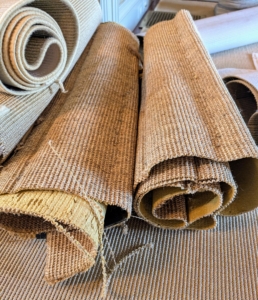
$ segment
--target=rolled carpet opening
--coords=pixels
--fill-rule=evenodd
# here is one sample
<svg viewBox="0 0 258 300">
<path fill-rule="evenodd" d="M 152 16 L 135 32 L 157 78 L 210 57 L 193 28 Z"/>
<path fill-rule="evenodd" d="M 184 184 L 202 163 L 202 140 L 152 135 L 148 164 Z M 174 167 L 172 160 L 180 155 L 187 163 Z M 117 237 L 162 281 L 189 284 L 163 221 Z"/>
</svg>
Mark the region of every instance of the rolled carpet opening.
<svg viewBox="0 0 258 300">
<path fill-rule="evenodd" d="M 236 106 L 215 68 L 210 56 L 205 48 L 189 13 L 181 10 L 173 20 L 160 23 L 152 27 L 145 36 L 144 55 L 145 59 L 143 81 L 143 94 L 140 112 L 136 160 L 135 181 L 135 194 L 134 207 L 139 216 L 154 225 L 165 228 L 178 229 L 182 228 L 197 229 L 208 229 L 216 226 L 216 214 L 235 215 L 254 209 L 258 206 L 258 200 L 255 195 L 256 185 L 249 184 L 242 178 L 248 174 L 253 180 L 257 180 L 257 147 Z M 249 189 L 251 197 L 247 197 L 246 189 Z M 231 169 L 230 162 L 234 161 Z M 245 191 L 237 193 L 237 186 L 239 191 Z"/>
<path fill-rule="evenodd" d="M 26 238 L 35 237 L 36 233 L 47 232 L 47 259 L 45 273 L 45 279 L 50 283 L 55 283 L 87 270 L 93 265 L 101 242 L 107 205 L 120 208 L 121 216 L 130 217 L 132 204 L 138 107 L 138 41 L 131 32 L 113 22 L 100 25 L 85 51 L 66 81 L 66 85 L 71 91 L 67 94 L 59 92 L 41 116 L 42 122 L 34 128 L 27 139 L 24 147 L 4 163 L 0 175 L 0 227 L 12 233 Z"/>
<path fill-rule="evenodd" d="M 258 25 L 257 12 L 258 14 L 258 7 L 250 9 L 247 9 L 240 12 L 236 12 L 221 16 L 214 17 L 209 20 L 205 20 L 197 21 L 196 24 L 205 45 L 211 54 L 213 52 L 213 59 L 216 66 L 219 70 L 220 75 L 226 84 L 228 89 L 236 103 L 257 145 L 258 141 L 257 133 L 258 131 L 258 116 L 257 112 L 258 94 L 258 33 L 257 29 Z M 236 5 L 240 5 L 241 1 L 235 3 L 228 1 L 228 4 Z M 255 1 L 249 1 L 249 4 L 254 4 Z"/>
<path fill-rule="evenodd" d="M 64 91 L 63 82 L 74 66 L 101 21 L 101 9 L 97 0 L 87 0 L 83 2 L 76 0 L 56 0 L 50 1 L 44 0 L 40 1 L 28 0 L 11 0 L 0 4 L 0 112 L 0 163 L 4 161 L 26 133 L 49 103 L 60 88 Z"/>
</svg>

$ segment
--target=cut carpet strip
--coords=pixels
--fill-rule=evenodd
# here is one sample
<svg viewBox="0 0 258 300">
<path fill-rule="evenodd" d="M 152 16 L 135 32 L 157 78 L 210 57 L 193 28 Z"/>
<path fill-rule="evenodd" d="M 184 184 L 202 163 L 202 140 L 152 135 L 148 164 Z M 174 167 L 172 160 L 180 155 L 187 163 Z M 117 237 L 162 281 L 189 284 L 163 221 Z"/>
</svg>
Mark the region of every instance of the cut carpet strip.
<svg viewBox="0 0 258 300">
<path fill-rule="evenodd" d="M 130 218 L 133 193 L 133 174 L 135 162 L 136 135 L 138 111 L 138 40 L 126 29 L 114 23 L 107 23 L 99 26 L 89 45 L 65 84 L 71 92 L 65 94 L 60 91 L 41 116 L 42 123 L 34 127 L 23 148 L 4 163 L 0 175 L 0 227 L 14 234 L 27 238 L 33 238 L 38 233 L 47 232 L 47 256 L 45 274 L 46 281 L 53 284 L 88 269 L 95 263 L 98 247 L 102 248 L 102 238 L 106 205 L 116 206 Z"/>
<path fill-rule="evenodd" d="M 181 10 L 177 15 L 175 19 L 155 25 L 147 33 L 145 37 L 144 53 L 145 57 L 142 100 L 140 112 L 136 161 L 135 182 L 136 193 L 134 207 L 139 216 L 154 225 L 164 228 L 210 229 L 216 226 L 216 214 L 232 216 L 255 209 L 258 205 L 258 189 L 256 184 L 258 177 L 257 147 L 236 106 L 218 74 L 210 57 L 202 42 L 189 13 Z"/>
<path fill-rule="evenodd" d="M 84 1 L 76 0 L 42 0 L 38 1 L 28 0 L 12 0 L 8 1 L 1 1 L 0 8 L 0 121 L 0 163 L 4 161 L 37 119 L 60 88 L 64 91 L 63 82 L 74 66 L 101 21 L 101 9 L 97 0 L 88 0 Z"/>
</svg>

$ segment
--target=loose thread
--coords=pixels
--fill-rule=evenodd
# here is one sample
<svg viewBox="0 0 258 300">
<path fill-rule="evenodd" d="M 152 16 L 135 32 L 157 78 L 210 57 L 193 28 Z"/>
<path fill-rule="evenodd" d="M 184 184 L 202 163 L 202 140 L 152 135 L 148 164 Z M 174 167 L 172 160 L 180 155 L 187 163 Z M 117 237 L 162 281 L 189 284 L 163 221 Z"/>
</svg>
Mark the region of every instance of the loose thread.
<svg viewBox="0 0 258 300">
<path fill-rule="evenodd" d="M 123 270 L 122 265 L 126 263 L 129 259 L 135 256 L 140 254 L 145 250 L 152 249 L 154 245 L 152 244 L 154 243 L 150 243 L 145 245 L 144 245 L 132 251 L 120 260 L 119 261 L 112 269 L 107 279 L 107 285 L 109 286 L 111 279 L 113 275 L 118 269 Z"/>
<path fill-rule="evenodd" d="M 132 215 L 131 214 L 131 218 L 134 218 L 139 219 L 145 221 L 143 218 Z"/>
<path fill-rule="evenodd" d="M 134 250 L 121 259 L 119 262 L 117 262 L 113 251 L 108 239 L 104 231 L 104 218 L 102 214 L 101 208 L 89 197 L 86 194 L 83 187 L 69 167 L 72 167 L 65 162 L 61 156 L 55 149 L 52 145 L 51 139 L 48 143 L 51 149 L 54 153 L 60 160 L 64 166 L 68 169 L 71 174 L 73 178 L 80 188 L 93 213 L 95 219 L 96 219 L 99 226 L 98 227 L 100 250 L 100 254 L 102 267 L 103 283 L 101 295 L 102 298 L 106 298 L 107 294 L 107 290 L 113 275 L 118 269 L 123 270 L 122 265 L 129 259 L 134 256 L 139 254 L 146 249 L 149 249 L 153 247 L 153 244 L 151 243 L 144 245 Z M 54 225 L 79 249 L 94 262 L 95 261 L 91 256 L 87 250 L 82 246 L 80 242 L 75 239 L 72 235 L 63 228 L 63 226 L 54 220 L 52 220 L 53 225 Z M 110 251 L 112 258 L 114 262 L 114 266 L 111 270 L 107 265 L 104 254 L 104 246 L 102 236 L 106 239 L 108 247 Z M 128 226 L 124 222 L 123 233 L 128 231 Z M 143 220 L 142 218 L 134 216 L 131 217 Z M 106 267 L 111 271 L 107 274 Z M 99 215 L 95 212 L 98 211 Z"/>
<path fill-rule="evenodd" d="M 59 86 L 60 89 L 62 93 L 66 93 L 69 91 L 65 89 L 63 82 L 59 79 L 59 80 L 56 81 L 56 82 Z"/>
<path fill-rule="evenodd" d="M 108 247 L 110 251 L 110 253 L 112 257 L 114 264 L 116 264 L 117 263 L 115 257 L 114 252 L 111 246 L 107 237 L 105 233 L 103 234 L 105 235 L 103 235 L 107 243 Z"/>
<path fill-rule="evenodd" d="M 128 226 L 125 222 L 122 226 L 123 226 L 123 234 L 126 235 L 128 234 Z"/>
<path fill-rule="evenodd" d="M 83 247 L 81 243 L 77 240 L 60 224 L 53 219 L 51 217 L 51 223 L 57 227 L 55 228 L 58 228 L 60 232 L 62 232 L 73 244 L 87 256 L 89 257 L 93 265 L 95 261 L 88 251 Z"/>
<path fill-rule="evenodd" d="M 107 280 L 106 263 L 104 255 L 104 249 L 102 237 L 105 233 L 104 232 L 104 218 L 102 215 L 101 209 L 98 205 L 96 208 L 96 203 L 86 195 L 84 189 L 80 183 L 76 178 L 76 177 L 71 170 L 68 171 L 71 173 L 73 178 L 80 188 L 85 197 L 85 199 L 88 203 L 98 224 L 98 228 L 99 238 L 98 236 L 100 247 L 100 252 L 102 268 L 103 282 L 102 292 L 101 294 L 102 298 L 105 298 L 107 293 Z M 63 159 L 55 149 L 52 145 L 51 139 L 48 143 L 51 149 L 54 153 L 60 160 L 64 166 L 68 168 L 69 166 Z M 96 213 L 95 208 L 100 214 L 100 220 L 98 214 Z M 77 241 L 79 244 L 77 245 L 81 244 Z M 75 245 L 77 244 L 76 242 Z"/>
</svg>

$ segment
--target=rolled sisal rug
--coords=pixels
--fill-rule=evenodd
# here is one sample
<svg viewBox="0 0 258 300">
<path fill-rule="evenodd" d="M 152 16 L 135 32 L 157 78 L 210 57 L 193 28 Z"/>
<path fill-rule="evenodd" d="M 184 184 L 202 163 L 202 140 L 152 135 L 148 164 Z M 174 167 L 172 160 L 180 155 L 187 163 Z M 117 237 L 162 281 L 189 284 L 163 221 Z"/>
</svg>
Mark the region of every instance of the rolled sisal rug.
<svg viewBox="0 0 258 300">
<path fill-rule="evenodd" d="M 257 20 L 258 7 L 238 12 L 234 12 L 226 15 L 218 16 L 205 20 L 197 21 L 196 24 L 205 45 L 211 54 L 213 52 L 213 59 L 219 71 L 219 73 L 224 80 L 244 119 L 257 145 L 258 143 L 258 57 L 258 18 Z"/>
<path fill-rule="evenodd" d="M 30 0 L 11 0 L 9 1 L 1 1 L 0 6 L 0 124 L 0 163 L 5 160 L 49 103 L 60 88 L 64 91 L 63 82 L 80 56 L 85 47 L 101 21 L 101 9 L 97 0 L 88 0 L 84 1 L 76 0 L 42 0 L 38 1 Z"/>
<path fill-rule="evenodd" d="M 143 86 L 143 96 L 140 112 L 136 161 L 135 182 L 136 193 L 134 207 L 138 215 L 154 225 L 165 228 L 174 228 L 209 229 L 216 225 L 215 214 L 230 215 L 236 215 L 253 209 L 258 206 L 257 188 L 258 170 L 258 150 L 235 104 L 220 78 L 210 57 L 203 45 L 189 12 L 182 11 L 177 14 L 174 20 L 157 24 L 150 29 L 146 35 L 144 49 L 145 60 Z"/>
<path fill-rule="evenodd" d="M 47 259 L 45 273 L 45 279 L 50 283 L 55 283 L 88 269 L 94 264 L 98 248 L 101 244 L 104 225 L 104 218 L 107 205 L 120 208 L 115 213 L 130 216 L 131 212 L 138 109 L 138 42 L 131 32 L 114 23 L 107 23 L 99 26 L 89 46 L 67 81 L 66 85 L 70 92 L 66 94 L 59 92 L 41 117 L 42 123 L 35 127 L 28 138 L 24 147 L 3 164 L 3 168 L 0 172 L 0 227 L 12 233 L 28 238 L 42 232 L 47 232 Z"/>
</svg>

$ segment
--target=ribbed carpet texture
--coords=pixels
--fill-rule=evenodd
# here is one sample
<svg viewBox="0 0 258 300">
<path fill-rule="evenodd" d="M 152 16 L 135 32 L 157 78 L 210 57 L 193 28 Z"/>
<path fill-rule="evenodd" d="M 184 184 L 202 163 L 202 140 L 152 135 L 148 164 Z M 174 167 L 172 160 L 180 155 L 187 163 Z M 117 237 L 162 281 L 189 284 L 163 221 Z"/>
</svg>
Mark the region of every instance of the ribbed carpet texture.
<svg viewBox="0 0 258 300">
<path fill-rule="evenodd" d="M 48 108 L 41 116 L 43 122 L 34 128 L 27 140 L 26 145 L 4 164 L 0 176 L 0 227 L 25 238 L 34 237 L 36 233 L 47 232 L 47 258 L 45 278 L 50 284 L 70 277 L 79 272 L 87 270 L 94 264 L 98 246 L 102 247 L 101 243 L 103 232 L 106 204 L 121 207 L 130 217 L 133 194 L 133 176 L 136 140 L 136 129 L 138 113 L 138 42 L 131 32 L 114 23 L 107 23 L 99 26 L 90 44 L 66 82 L 69 93 L 59 92 Z"/>
<path fill-rule="evenodd" d="M 0 299 L 135 299 L 237 299 L 257 299 L 257 265 L 258 149 L 258 118 L 256 114 L 258 99 L 257 54 L 247 55 L 254 45 L 243 44 L 245 48 L 233 49 L 213 55 L 213 60 L 204 45 L 207 41 L 195 25 L 189 12 L 181 10 L 173 20 L 157 24 L 148 31 L 144 40 L 144 59 L 141 98 L 139 102 L 139 73 L 141 66 L 138 40 L 131 32 L 115 23 L 101 24 L 101 11 L 97 0 L 12 1 L 0 4 L 0 123 L 0 230 Z M 241 65 L 254 65 L 253 69 L 239 71 L 232 81 L 232 69 L 215 69 L 236 67 L 238 54 L 246 60 Z M 35 240 L 35 235 L 46 232 L 46 240 Z M 111 219 L 113 223 L 111 228 L 104 222 Z M 133 206 L 137 216 L 133 214 L 130 221 Z"/>
<path fill-rule="evenodd" d="M 218 225 L 216 229 L 209 231 L 178 231 L 158 229 L 140 220 L 132 219 L 128 222 L 128 234 L 124 236 L 120 227 L 105 231 L 117 260 L 141 246 L 152 243 L 153 247 L 140 252 L 129 259 L 122 266 L 122 270 L 118 269 L 111 279 L 106 300 L 138 300 L 142 299 L 157 300 L 166 300 L 170 299 L 183 300 L 257 300 L 257 284 L 257 230 L 258 210 L 248 214 L 232 218 L 226 218 L 218 217 Z M 99 300 L 102 281 L 100 261 L 89 271 L 51 287 L 43 280 L 45 263 L 45 242 L 38 240 L 32 240 L 27 242 L 19 238 L 13 237 L 1 230 L 0 235 L 1 242 L 0 247 L 1 288 L 0 295 L 1 300 L 30 300 L 34 299 L 43 300 L 59 300 L 63 299 L 84 300 Z M 110 252 L 105 242 L 106 254 L 110 268 L 114 265 Z"/>
<path fill-rule="evenodd" d="M 217 72 L 209 54 L 203 45 L 195 26 L 189 13 L 181 10 L 173 20 L 160 23 L 150 29 L 145 36 L 144 47 L 144 61 L 143 90 L 139 121 L 135 179 L 136 195 L 134 205 L 135 210 L 140 216 L 156 226 L 175 229 L 183 228 L 198 229 L 209 229 L 216 226 L 216 215 L 234 216 L 254 209 L 258 207 L 257 188 L 258 172 L 257 147 L 236 106 Z"/>
<path fill-rule="evenodd" d="M 0 163 L 5 160 L 49 103 L 60 88 L 64 91 L 63 82 L 80 56 L 101 21 L 101 9 L 97 0 L 87 0 L 83 1 L 77 0 L 42 0 L 38 1 L 28 0 L 9 0 L 0 2 L 0 92 L 0 120 L 1 124 L 0 131 Z"/>
</svg>

